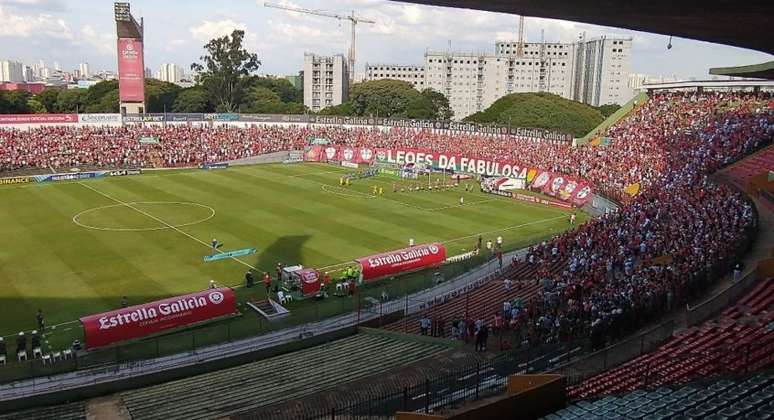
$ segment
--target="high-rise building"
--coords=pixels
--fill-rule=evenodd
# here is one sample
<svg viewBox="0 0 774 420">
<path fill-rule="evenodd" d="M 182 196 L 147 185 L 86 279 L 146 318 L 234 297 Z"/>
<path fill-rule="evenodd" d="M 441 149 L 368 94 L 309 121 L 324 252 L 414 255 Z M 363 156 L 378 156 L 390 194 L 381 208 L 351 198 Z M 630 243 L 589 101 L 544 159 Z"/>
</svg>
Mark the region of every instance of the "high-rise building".
<svg viewBox="0 0 774 420">
<path fill-rule="evenodd" d="M 36 80 L 35 77 L 33 69 L 29 66 L 24 66 L 23 71 L 24 82 L 32 82 Z"/>
<path fill-rule="evenodd" d="M 156 78 L 159 80 L 172 83 L 177 83 L 181 81 L 184 76 L 182 67 L 178 66 L 173 63 L 163 63 L 160 67 L 159 71 L 156 74 Z"/>
<path fill-rule="evenodd" d="M 23 63 L 15 61 L 7 61 L 0 61 L 0 82 L 24 82 L 24 76 Z"/>
<path fill-rule="evenodd" d="M 348 70 L 346 58 L 340 54 L 332 56 L 320 56 L 305 52 L 304 57 L 303 78 L 304 104 L 315 112 L 330 106 L 338 105 L 346 101 L 348 94 Z"/>
<path fill-rule="evenodd" d="M 628 75 L 630 70 L 631 38 L 611 38 L 604 37 L 572 43 L 524 43 L 520 53 L 517 42 L 495 42 L 495 53 L 477 53 L 426 51 L 424 66 L 407 66 L 380 64 L 366 66 L 366 80 L 389 78 L 419 83 L 413 85 L 419 90 L 430 88 L 442 93 L 449 99 L 455 118 L 463 118 L 475 112 L 483 111 L 499 98 L 512 93 L 529 92 L 547 92 L 596 106 L 611 103 L 624 104 L 632 95 L 632 90 L 628 86 Z"/>
<path fill-rule="evenodd" d="M 89 64 L 86 62 L 79 64 L 79 76 L 82 78 L 87 78 L 91 75 L 90 74 Z"/>
<path fill-rule="evenodd" d="M 53 64 L 53 69 L 56 71 L 62 71 L 62 70 L 61 66 L 59 62 L 55 61 Z"/>
<path fill-rule="evenodd" d="M 411 65 L 379 64 L 370 64 L 366 63 L 365 80 L 391 79 L 405 81 L 411 83 L 413 87 L 420 91 L 425 88 L 425 70 L 423 66 Z"/>
</svg>

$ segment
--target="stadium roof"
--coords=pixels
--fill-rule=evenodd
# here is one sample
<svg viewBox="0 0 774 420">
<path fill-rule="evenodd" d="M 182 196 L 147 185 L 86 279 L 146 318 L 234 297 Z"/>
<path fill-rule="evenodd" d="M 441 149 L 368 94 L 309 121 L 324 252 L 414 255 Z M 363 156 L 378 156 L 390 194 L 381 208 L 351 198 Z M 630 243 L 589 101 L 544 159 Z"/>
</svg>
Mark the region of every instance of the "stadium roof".
<svg viewBox="0 0 774 420">
<path fill-rule="evenodd" d="M 760 0 L 733 1 L 725 0 L 685 1 L 663 0 L 637 1 L 607 0 L 490 0 L 486 1 L 466 0 L 403 0 L 414 3 L 483 10 L 530 16 L 561 19 L 689 38 L 753 49 L 774 54 L 774 38 L 771 31 L 771 19 L 774 14 L 774 0 Z"/>
<path fill-rule="evenodd" d="M 710 69 L 709 73 L 713 75 L 731 76 L 736 77 L 755 78 L 771 80 L 774 80 L 774 61 L 767 62 L 753 65 L 751 65 L 732 67 L 719 67 Z"/>
</svg>

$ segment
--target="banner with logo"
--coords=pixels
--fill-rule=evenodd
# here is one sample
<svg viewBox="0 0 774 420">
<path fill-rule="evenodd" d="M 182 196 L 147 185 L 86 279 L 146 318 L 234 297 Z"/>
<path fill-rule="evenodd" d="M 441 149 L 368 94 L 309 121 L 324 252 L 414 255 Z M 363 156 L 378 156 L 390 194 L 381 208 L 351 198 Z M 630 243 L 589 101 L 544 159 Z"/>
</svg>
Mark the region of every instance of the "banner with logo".
<svg viewBox="0 0 774 420">
<path fill-rule="evenodd" d="M 140 144 L 159 144 L 160 140 L 158 136 L 140 136 L 138 140 Z"/>
<path fill-rule="evenodd" d="M 119 96 L 121 101 L 130 102 L 144 102 L 145 98 L 144 91 L 144 62 L 143 43 L 141 40 L 132 38 L 118 38 L 117 42 L 118 62 Z"/>
<path fill-rule="evenodd" d="M 91 349 L 101 347 L 122 341 L 139 338 L 170 329 L 188 325 L 230 315 L 236 313 L 236 296 L 231 288 L 218 288 L 129 307 L 80 318 L 84 333 L 86 348 Z"/>
<path fill-rule="evenodd" d="M 77 180 L 110 176 L 110 171 L 92 171 L 88 172 L 77 172 L 63 173 L 39 175 L 36 175 L 31 178 L 38 182 L 51 182 L 62 181 Z"/>
<path fill-rule="evenodd" d="M 123 121 L 127 123 L 152 122 L 159 122 L 161 123 L 165 122 L 165 114 L 127 114 L 123 116 Z"/>
<path fill-rule="evenodd" d="M 572 207 L 571 204 L 557 200 L 547 199 L 536 196 L 524 194 L 519 193 L 511 192 L 511 197 L 516 200 L 530 203 L 539 204 L 561 208 L 568 209 Z"/>
<path fill-rule="evenodd" d="M 0 185 L 6 185 L 19 184 L 28 183 L 32 181 L 31 177 L 27 176 L 19 176 L 15 177 L 10 177 L 0 178 Z"/>
<path fill-rule="evenodd" d="M 402 165 L 407 163 L 424 164 L 432 168 L 449 171 L 491 176 L 500 176 L 516 178 L 526 178 L 528 167 L 520 162 L 511 160 L 494 160 L 443 152 L 435 152 L 418 149 L 376 149 L 374 157 L 377 162 Z"/>
<path fill-rule="evenodd" d="M 120 114 L 78 114 L 78 124 L 104 125 L 120 125 L 122 122 Z"/>
<path fill-rule="evenodd" d="M 380 254 L 359 258 L 355 260 L 361 267 L 361 271 L 364 282 L 374 281 L 383 277 L 396 275 L 411 271 L 437 266 L 443 263 L 446 258 L 446 251 L 443 245 L 439 243 L 430 243 Z"/>
<path fill-rule="evenodd" d="M 240 121 L 240 115 L 236 113 L 211 113 L 209 114 L 204 114 L 204 119 L 207 121 Z"/>
<path fill-rule="evenodd" d="M 49 123 L 53 124 L 68 123 L 78 123 L 78 114 L 0 114 L 0 124 L 44 124 Z"/>
<path fill-rule="evenodd" d="M 167 114 L 165 120 L 168 122 L 202 122 L 204 119 L 204 113 L 176 113 L 174 114 Z"/>
</svg>

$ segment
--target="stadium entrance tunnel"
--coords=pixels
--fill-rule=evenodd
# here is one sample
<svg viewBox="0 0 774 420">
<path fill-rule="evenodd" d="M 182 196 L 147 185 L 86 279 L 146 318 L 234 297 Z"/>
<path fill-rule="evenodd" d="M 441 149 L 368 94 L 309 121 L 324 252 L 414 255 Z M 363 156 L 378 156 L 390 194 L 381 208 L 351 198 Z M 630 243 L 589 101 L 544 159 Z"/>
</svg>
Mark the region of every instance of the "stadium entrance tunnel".
<svg viewBox="0 0 774 420">
<path fill-rule="evenodd" d="M 132 202 L 102 206 L 85 210 L 73 216 L 72 221 L 77 225 L 86 229 L 115 232 L 141 232 L 174 229 L 203 223 L 213 218 L 216 213 L 212 207 L 198 203 L 188 202 L 146 201 L 148 202 Z"/>
</svg>

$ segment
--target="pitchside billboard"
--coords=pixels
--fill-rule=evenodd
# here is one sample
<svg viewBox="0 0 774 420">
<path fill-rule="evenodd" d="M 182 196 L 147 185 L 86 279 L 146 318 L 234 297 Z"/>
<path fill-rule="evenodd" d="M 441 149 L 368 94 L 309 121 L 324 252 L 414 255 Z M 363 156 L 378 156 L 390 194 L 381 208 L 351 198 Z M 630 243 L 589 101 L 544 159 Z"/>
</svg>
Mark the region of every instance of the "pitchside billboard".
<svg viewBox="0 0 774 420">
<path fill-rule="evenodd" d="M 446 251 L 444 246 L 439 243 L 430 243 L 380 254 L 359 258 L 355 260 L 361 267 L 362 278 L 364 282 L 374 281 L 384 277 L 441 265 L 446 260 Z"/>
<path fill-rule="evenodd" d="M 143 44 L 141 40 L 130 38 L 119 38 L 117 42 L 118 59 L 119 97 L 122 102 L 144 102 L 144 63 Z"/>
<path fill-rule="evenodd" d="M 139 338 L 170 329 L 184 326 L 236 313 L 236 298 L 233 290 L 229 288 L 218 288 L 129 307 L 79 318 L 84 330 L 85 343 L 88 350 L 105 346 L 122 341 Z"/>
</svg>

